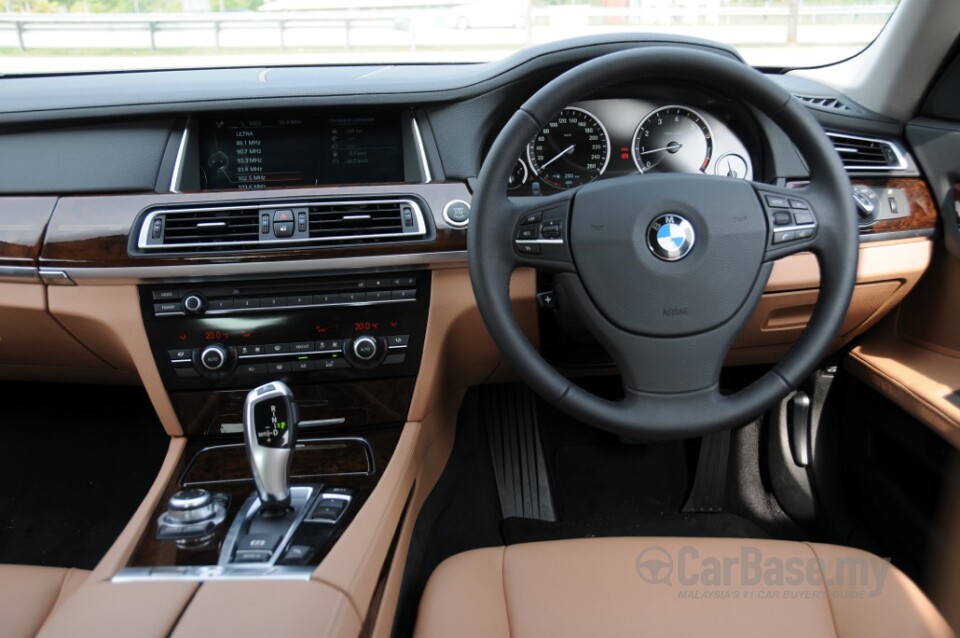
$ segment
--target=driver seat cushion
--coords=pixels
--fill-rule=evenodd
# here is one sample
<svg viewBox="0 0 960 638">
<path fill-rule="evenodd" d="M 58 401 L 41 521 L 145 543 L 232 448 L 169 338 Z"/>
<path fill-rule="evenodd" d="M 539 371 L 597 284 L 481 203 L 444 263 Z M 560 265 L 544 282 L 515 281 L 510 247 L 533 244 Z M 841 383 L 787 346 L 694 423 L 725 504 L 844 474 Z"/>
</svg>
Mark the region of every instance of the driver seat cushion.
<svg viewBox="0 0 960 638">
<path fill-rule="evenodd" d="M 532 543 L 475 550 L 449 557 L 432 574 L 422 597 L 415 633 L 417 638 L 626 636 L 773 636 L 906 637 L 954 635 L 942 616 L 913 582 L 887 561 L 857 549 L 821 544 L 772 540 L 643 537 L 639 538 L 596 538 Z"/>
<path fill-rule="evenodd" d="M 85 570 L 21 565 L 0 565 L 0 627 L 0 635 L 9 638 L 31 637 L 36 635 L 45 621 L 58 606 L 81 587 L 91 572 Z"/>
</svg>

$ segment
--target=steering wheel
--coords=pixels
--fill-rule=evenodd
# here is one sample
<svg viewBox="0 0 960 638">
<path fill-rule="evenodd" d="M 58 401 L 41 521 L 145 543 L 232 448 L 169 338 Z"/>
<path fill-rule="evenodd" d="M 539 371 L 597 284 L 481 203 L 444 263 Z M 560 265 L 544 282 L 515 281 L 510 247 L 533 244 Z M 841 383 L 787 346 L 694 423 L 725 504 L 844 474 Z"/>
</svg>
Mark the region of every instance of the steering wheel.
<svg viewBox="0 0 960 638">
<path fill-rule="evenodd" d="M 650 439 L 695 437 L 748 422 L 795 389 L 828 351 L 846 314 L 857 274 L 858 230 L 848 176 L 820 126 L 799 102 L 756 70 L 727 56 L 690 48 L 655 46 L 611 53 L 574 67 L 543 87 L 520 107 L 497 137 L 479 173 L 468 239 L 469 272 L 481 315 L 501 352 L 522 378 L 548 402 L 582 422 L 619 434 Z M 602 88 L 623 82 L 687 81 L 736 98 L 766 114 L 790 137 L 809 165 L 809 184 L 789 189 L 735 179 L 697 174 L 641 174 L 596 181 L 553 196 L 510 198 L 505 187 L 512 169 L 527 142 L 564 106 Z M 564 298 L 613 359 L 623 381 L 624 398 L 614 402 L 582 389 L 556 371 L 529 342 L 513 316 L 509 295 L 510 274 L 521 265 L 553 272 Z M 809 324 L 787 356 L 749 386 L 729 395 L 721 392 L 718 377 L 731 344 L 753 312 L 763 292 L 775 260 L 802 251 L 815 253 L 820 269 L 820 292 Z"/>
</svg>

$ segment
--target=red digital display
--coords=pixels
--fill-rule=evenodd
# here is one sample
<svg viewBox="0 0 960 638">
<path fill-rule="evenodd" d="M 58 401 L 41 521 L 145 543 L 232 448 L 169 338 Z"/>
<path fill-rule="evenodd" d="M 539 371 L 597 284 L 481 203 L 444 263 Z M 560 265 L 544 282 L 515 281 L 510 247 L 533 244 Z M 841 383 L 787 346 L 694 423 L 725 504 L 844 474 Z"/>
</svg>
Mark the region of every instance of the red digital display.
<svg viewBox="0 0 960 638">
<path fill-rule="evenodd" d="M 379 330 L 379 322 L 363 321 L 355 321 L 354 324 L 354 332 L 364 332 L 375 331 Z"/>
</svg>

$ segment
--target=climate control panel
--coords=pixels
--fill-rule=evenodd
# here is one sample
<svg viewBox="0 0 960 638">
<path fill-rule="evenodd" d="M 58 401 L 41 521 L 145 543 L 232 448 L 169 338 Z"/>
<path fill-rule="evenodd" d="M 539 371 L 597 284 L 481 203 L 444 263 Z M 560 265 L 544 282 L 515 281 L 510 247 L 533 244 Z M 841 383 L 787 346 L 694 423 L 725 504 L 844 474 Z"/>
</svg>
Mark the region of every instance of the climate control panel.
<svg viewBox="0 0 960 638">
<path fill-rule="evenodd" d="M 295 384 L 356 379 L 416 376 L 422 351 L 429 301 L 429 272 L 360 277 L 315 277 L 266 282 L 141 286 L 140 294 L 147 334 L 162 377 L 168 390 L 243 388 L 262 382 L 266 378 L 284 379 Z"/>
</svg>

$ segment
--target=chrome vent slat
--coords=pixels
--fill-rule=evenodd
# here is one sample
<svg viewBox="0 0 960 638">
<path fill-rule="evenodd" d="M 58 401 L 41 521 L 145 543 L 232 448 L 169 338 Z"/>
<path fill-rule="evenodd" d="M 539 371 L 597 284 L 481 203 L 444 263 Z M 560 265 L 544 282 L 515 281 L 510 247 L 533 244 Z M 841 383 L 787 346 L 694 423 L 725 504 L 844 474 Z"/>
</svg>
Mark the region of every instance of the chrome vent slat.
<svg viewBox="0 0 960 638">
<path fill-rule="evenodd" d="M 907 168 L 905 156 L 896 144 L 891 141 L 830 132 L 826 132 L 839 156 L 846 170 L 899 171 Z"/>
<path fill-rule="evenodd" d="M 151 252 L 167 250 L 175 252 L 244 251 L 282 247 L 291 248 L 307 248 L 321 245 L 374 243 L 415 240 L 426 235 L 428 229 L 421 205 L 412 199 L 397 199 L 342 201 L 287 201 L 241 206 L 213 206 L 201 208 L 155 210 L 147 214 L 140 228 L 137 247 Z M 306 212 L 306 229 L 302 222 L 293 236 L 283 237 L 270 232 L 262 232 L 261 215 L 268 214 L 272 217 L 279 209 Z"/>
</svg>

